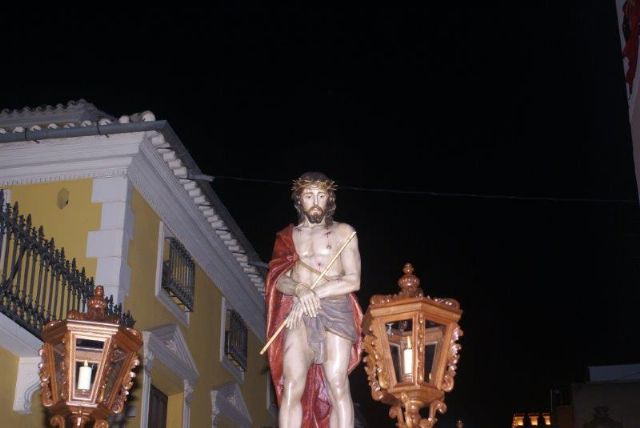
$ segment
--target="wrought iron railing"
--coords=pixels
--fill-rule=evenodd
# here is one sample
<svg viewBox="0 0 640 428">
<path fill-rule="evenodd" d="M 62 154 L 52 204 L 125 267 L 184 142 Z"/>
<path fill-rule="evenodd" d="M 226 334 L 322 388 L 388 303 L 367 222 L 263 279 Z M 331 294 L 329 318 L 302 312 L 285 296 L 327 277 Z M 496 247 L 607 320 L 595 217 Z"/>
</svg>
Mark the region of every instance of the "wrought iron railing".
<svg viewBox="0 0 640 428">
<path fill-rule="evenodd" d="M 229 359 L 241 369 L 246 372 L 247 366 L 248 334 L 247 327 L 240 315 L 234 310 L 228 309 L 226 315 L 227 317 L 225 337 L 225 353 Z"/>
<path fill-rule="evenodd" d="M 52 320 L 64 318 L 68 310 L 86 311 L 87 298 L 94 296 L 94 279 L 86 276 L 85 269 L 78 269 L 75 258 L 70 261 L 65 256 L 64 248 L 56 249 L 54 239 L 45 239 L 43 227 L 36 228 L 32 224 L 31 215 L 20 215 L 17 202 L 12 206 L 4 202 L 4 191 L 0 191 L 0 311 L 35 336 L 41 338 L 42 327 Z M 124 313 L 121 304 L 114 305 L 112 295 L 107 300 L 107 313 L 117 315 L 120 319 L 121 324 L 132 327 L 135 322 L 130 313 Z"/>
<path fill-rule="evenodd" d="M 171 237 L 166 238 L 169 245 L 169 254 L 167 259 L 163 261 L 162 288 L 167 291 L 177 304 L 181 306 L 187 311 L 193 311 L 194 303 L 195 271 L 195 263 L 188 252 L 178 240 Z"/>
</svg>

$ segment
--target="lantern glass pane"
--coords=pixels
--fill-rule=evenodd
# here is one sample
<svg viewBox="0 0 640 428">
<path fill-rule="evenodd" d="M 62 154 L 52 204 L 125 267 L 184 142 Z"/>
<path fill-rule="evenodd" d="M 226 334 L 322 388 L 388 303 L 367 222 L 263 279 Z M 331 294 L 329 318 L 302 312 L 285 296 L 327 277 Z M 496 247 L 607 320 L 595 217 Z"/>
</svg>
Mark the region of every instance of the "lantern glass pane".
<svg viewBox="0 0 640 428">
<path fill-rule="evenodd" d="M 118 389 L 117 382 L 127 356 L 127 353 L 116 347 L 110 356 L 110 361 L 105 378 L 103 400 L 110 400 L 110 396 L 113 391 Z"/>
<path fill-rule="evenodd" d="M 396 383 L 409 382 L 413 381 L 414 364 L 415 359 L 413 329 L 413 323 L 412 319 L 406 319 L 386 323 L 385 327 L 396 379 Z"/>
<path fill-rule="evenodd" d="M 424 376 L 425 382 L 436 385 L 437 381 L 437 363 L 440 353 L 443 348 L 442 340 L 445 332 L 445 326 L 428 320 L 425 327 L 424 345 Z"/>
<path fill-rule="evenodd" d="M 64 384 L 66 371 L 64 369 L 64 363 L 65 347 L 64 343 L 57 343 L 54 347 L 54 364 L 57 389 L 57 393 L 60 394 Z"/>
<path fill-rule="evenodd" d="M 96 378 L 101 362 L 104 349 L 104 341 L 80 337 L 76 339 L 75 362 L 75 394 L 77 398 L 89 398 L 94 387 Z"/>
</svg>

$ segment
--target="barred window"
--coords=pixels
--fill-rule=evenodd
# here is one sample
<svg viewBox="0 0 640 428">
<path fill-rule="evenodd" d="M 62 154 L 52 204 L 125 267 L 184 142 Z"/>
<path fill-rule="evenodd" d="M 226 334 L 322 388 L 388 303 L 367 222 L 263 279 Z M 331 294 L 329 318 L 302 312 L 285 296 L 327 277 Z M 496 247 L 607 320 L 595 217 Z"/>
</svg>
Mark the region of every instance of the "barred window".
<svg viewBox="0 0 640 428">
<path fill-rule="evenodd" d="M 162 287 L 183 310 L 189 312 L 193 312 L 194 298 L 195 272 L 195 263 L 183 245 L 176 239 L 172 237 L 165 237 L 165 244 L 164 258 L 162 266 Z"/>
<path fill-rule="evenodd" d="M 234 365 L 244 372 L 247 368 L 248 331 L 246 325 L 240 315 L 235 310 L 227 309 L 226 314 L 225 347 L 225 353 L 229 360 L 234 363 Z"/>
</svg>

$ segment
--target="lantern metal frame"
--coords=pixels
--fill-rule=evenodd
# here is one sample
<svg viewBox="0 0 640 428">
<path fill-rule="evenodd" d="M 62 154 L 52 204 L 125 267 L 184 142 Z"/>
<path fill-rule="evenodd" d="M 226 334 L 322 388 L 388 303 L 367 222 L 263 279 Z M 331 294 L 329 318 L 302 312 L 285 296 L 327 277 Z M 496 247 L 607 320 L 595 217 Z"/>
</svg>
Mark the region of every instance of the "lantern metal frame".
<svg viewBox="0 0 640 428">
<path fill-rule="evenodd" d="M 391 406 L 389 417 L 396 418 L 398 427 L 413 427 L 430 428 L 437 422 L 436 412 L 445 413 L 444 395 L 453 389 L 461 345 L 456 343 L 463 333 L 458 324 L 462 311 L 458 302 L 453 299 L 432 298 L 424 295 L 419 286 L 419 279 L 413 275 L 413 267 L 407 263 L 404 268 L 404 275 L 398 282 L 402 290 L 397 295 L 376 295 L 372 297 L 363 321 L 365 360 L 365 367 L 373 398 Z M 428 406 L 428 416 L 423 418 L 419 410 Z M 425 354 L 427 346 L 435 346 L 428 358 Z M 391 348 L 398 349 L 395 361 Z M 411 364 L 410 371 L 402 362 Z M 411 343 L 410 348 L 406 347 L 407 342 Z M 409 355 L 403 355 L 407 350 Z"/>
<path fill-rule="evenodd" d="M 143 343 L 141 333 L 135 329 L 118 325 L 118 316 L 105 316 L 106 303 L 103 288 L 98 286 L 88 304 L 88 313 L 69 311 L 66 320 L 56 320 L 47 324 L 42 330 L 43 345 L 40 353 L 42 360 L 40 367 L 41 391 L 41 401 L 52 416 L 49 421 L 52 426 L 64 428 L 69 423 L 76 427 L 83 427 L 93 420 L 95 428 L 108 428 L 107 418 L 112 414 L 122 413 L 135 375 L 132 370 L 139 365 L 138 351 Z M 90 389 L 79 389 L 78 382 L 80 376 L 82 363 L 92 366 L 90 377 Z"/>
</svg>

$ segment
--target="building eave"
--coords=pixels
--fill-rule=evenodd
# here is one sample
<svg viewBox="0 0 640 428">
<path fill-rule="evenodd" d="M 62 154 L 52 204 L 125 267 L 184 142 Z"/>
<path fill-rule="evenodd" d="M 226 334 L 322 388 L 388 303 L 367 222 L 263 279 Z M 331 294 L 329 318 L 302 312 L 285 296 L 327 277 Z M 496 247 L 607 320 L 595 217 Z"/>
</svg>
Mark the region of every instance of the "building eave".
<svg viewBox="0 0 640 428">
<path fill-rule="evenodd" d="M 83 178 L 126 175 L 149 202 L 152 193 L 158 193 L 161 201 L 168 186 L 182 208 L 181 215 L 185 216 L 183 238 L 188 249 L 199 255 L 195 258 L 260 340 L 264 340 L 264 274 L 255 267 L 261 264 L 255 251 L 208 183 L 193 179 L 202 173 L 167 122 L 155 120 L 151 112 L 141 115 L 142 122 L 131 123 L 127 118 L 120 118 L 118 124 L 105 120 L 100 124 L 86 124 L 80 127 L 53 128 L 20 130 L 0 135 L 0 179 L 0 184 L 6 185 Z M 169 207 L 158 213 L 165 221 L 172 209 Z M 164 187 L 153 188 L 160 175 Z M 170 228 L 181 229 L 168 223 Z"/>
</svg>

